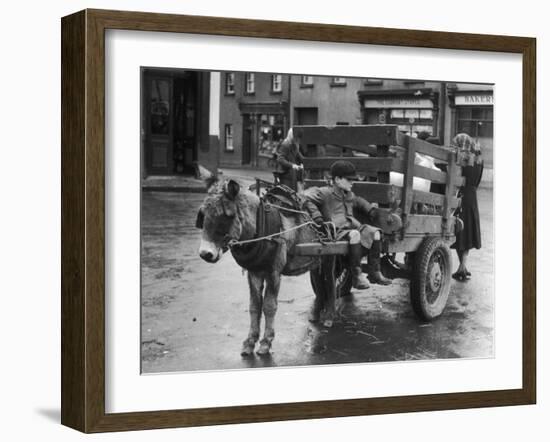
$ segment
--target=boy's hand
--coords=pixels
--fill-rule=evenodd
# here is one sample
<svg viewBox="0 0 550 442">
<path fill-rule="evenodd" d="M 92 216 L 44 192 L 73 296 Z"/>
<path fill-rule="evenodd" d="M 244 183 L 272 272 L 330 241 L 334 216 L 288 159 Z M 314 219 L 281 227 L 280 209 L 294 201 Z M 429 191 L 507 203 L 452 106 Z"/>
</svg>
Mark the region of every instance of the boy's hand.
<svg viewBox="0 0 550 442">
<path fill-rule="evenodd" d="M 396 213 L 391 212 L 391 213 L 388 214 L 387 223 L 390 226 L 399 226 L 399 228 L 400 228 L 402 224 L 401 217 Z"/>
<path fill-rule="evenodd" d="M 317 217 L 313 219 L 314 224 L 315 222 L 315 227 L 318 228 L 322 228 L 324 224 L 324 219 L 321 217 Z"/>
<path fill-rule="evenodd" d="M 323 236 L 326 235 L 326 231 L 324 221 L 325 220 L 321 217 L 317 217 L 313 219 L 313 227 L 317 233 Z"/>
<path fill-rule="evenodd" d="M 402 228 L 402 221 L 399 212 L 393 212 L 387 209 L 374 208 L 369 211 L 369 215 L 372 225 L 379 227 L 386 233 L 392 233 Z"/>
</svg>

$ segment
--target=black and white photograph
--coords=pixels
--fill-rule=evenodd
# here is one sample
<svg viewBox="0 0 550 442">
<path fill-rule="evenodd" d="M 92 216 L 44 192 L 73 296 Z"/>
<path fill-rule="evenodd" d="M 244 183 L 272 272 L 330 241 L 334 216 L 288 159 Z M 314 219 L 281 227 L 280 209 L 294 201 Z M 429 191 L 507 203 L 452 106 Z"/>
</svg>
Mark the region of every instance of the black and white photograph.
<svg viewBox="0 0 550 442">
<path fill-rule="evenodd" d="M 494 357 L 493 124 L 494 84 L 420 79 L 354 78 L 277 73 L 209 71 L 142 66 L 141 72 L 141 374 L 362 363 L 401 363 L 414 361 L 485 358 Z"/>
<path fill-rule="evenodd" d="M 550 27 L 542 3 L 528 0 L 517 5 L 466 0 L 447 7 L 434 0 L 383 2 L 260 2 L 205 0 L 199 2 L 88 0 L 7 2 L 3 10 L 3 172 L 3 411 L 2 440 L 85 441 L 159 441 L 279 442 L 289 440 L 324 442 L 359 437 L 371 441 L 438 442 L 547 440 L 550 386 L 543 375 L 550 366 L 550 322 L 545 317 L 550 287 L 549 204 L 550 174 L 544 173 L 550 139 L 544 123 L 550 118 Z"/>
</svg>

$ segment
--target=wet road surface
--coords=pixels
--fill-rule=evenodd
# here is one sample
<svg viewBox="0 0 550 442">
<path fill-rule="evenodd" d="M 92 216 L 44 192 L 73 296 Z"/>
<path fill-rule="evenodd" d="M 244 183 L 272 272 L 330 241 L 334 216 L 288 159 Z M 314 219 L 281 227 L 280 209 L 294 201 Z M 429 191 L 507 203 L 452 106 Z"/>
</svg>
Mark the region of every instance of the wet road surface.
<svg viewBox="0 0 550 442">
<path fill-rule="evenodd" d="M 142 210 L 142 373 L 200 370 L 212 370 L 363 362 L 493 357 L 494 304 L 493 289 L 493 233 L 492 190 L 480 188 L 478 195 L 480 210 L 483 249 L 471 251 L 469 267 L 473 274 L 468 283 L 453 282 L 449 300 L 442 317 L 429 324 L 419 322 L 410 305 L 407 279 L 395 279 L 392 285 L 387 287 L 372 285 L 370 289 L 355 292 L 340 303 L 341 317 L 329 331 L 306 320 L 314 298 L 308 275 L 283 278 L 275 327 L 276 334 L 270 357 L 240 357 L 241 342 L 247 337 L 249 324 L 248 305 L 248 290 L 246 276 L 228 252 L 218 264 L 209 264 L 198 258 L 200 231 L 194 227 L 196 214 L 205 194 L 188 193 L 144 192 Z M 453 272 L 458 265 L 454 253 Z"/>
</svg>

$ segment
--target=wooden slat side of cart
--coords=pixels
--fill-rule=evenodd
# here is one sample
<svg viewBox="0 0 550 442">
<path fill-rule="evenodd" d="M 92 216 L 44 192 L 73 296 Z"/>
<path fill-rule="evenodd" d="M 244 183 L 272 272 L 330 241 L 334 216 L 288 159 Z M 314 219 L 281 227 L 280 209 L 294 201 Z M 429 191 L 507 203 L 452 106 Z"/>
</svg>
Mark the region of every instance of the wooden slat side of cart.
<svg viewBox="0 0 550 442">
<path fill-rule="evenodd" d="M 450 291 L 452 258 L 449 246 L 455 241 L 455 230 L 460 223 L 456 222 L 454 211 L 459 205 L 458 190 L 463 184 L 460 167 L 456 163 L 456 154 L 449 149 L 402 134 L 395 125 L 364 125 L 360 126 L 297 126 L 293 128 L 294 135 L 300 144 L 308 146 L 308 151 L 312 151 L 312 146 L 317 146 L 317 156 L 305 158 L 306 186 L 327 185 L 330 167 L 336 160 L 345 159 L 353 162 L 358 173 L 364 179 L 353 182 L 353 192 L 367 200 L 392 209 L 400 208 L 402 225 L 396 229 L 395 224 L 386 225 L 383 230 L 382 249 L 391 260 L 394 253 L 406 253 L 403 277 L 409 278 L 411 306 L 420 319 L 430 321 L 441 315 L 446 305 Z M 347 241 L 324 242 L 300 244 L 295 247 L 294 254 L 324 256 L 323 262 L 332 264 L 333 274 L 321 281 L 312 273 L 312 287 L 318 296 L 343 296 L 351 290 L 352 282 L 347 257 L 349 246 Z M 439 170 L 417 164 L 416 159 L 423 156 L 433 159 Z M 402 185 L 393 185 L 390 179 L 392 173 L 402 174 Z M 415 187 L 415 179 L 426 186 L 423 191 Z M 379 216 L 387 216 L 387 212 L 379 212 Z"/>
<path fill-rule="evenodd" d="M 454 220 L 453 213 L 460 203 L 460 199 L 456 197 L 458 188 L 464 184 L 460 169 L 457 165 L 455 153 L 447 149 L 401 133 L 395 125 L 363 125 L 359 126 L 295 126 L 292 131 L 302 145 L 316 145 L 319 156 L 305 158 L 304 167 L 306 174 L 306 187 L 327 185 L 330 167 L 337 160 L 345 159 L 353 162 L 359 175 L 364 177 L 366 181 L 356 181 L 353 185 L 354 193 L 383 207 L 401 207 L 403 226 L 399 234 L 385 235 L 383 245 L 385 253 L 416 251 L 424 239 L 429 236 L 440 237 L 450 243 L 454 241 Z M 315 254 L 346 253 L 346 242 L 335 243 L 322 247 L 304 245 L 296 252 L 310 255 Z M 435 170 L 415 164 L 416 153 L 430 157 L 446 171 Z M 413 181 L 415 177 L 432 182 L 430 192 L 413 189 Z M 390 183 L 390 172 L 403 174 L 403 186 L 397 186 Z M 415 213 L 420 204 L 432 208 L 432 214 Z M 323 156 L 323 152 L 332 149 L 340 152 L 340 156 Z"/>
</svg>

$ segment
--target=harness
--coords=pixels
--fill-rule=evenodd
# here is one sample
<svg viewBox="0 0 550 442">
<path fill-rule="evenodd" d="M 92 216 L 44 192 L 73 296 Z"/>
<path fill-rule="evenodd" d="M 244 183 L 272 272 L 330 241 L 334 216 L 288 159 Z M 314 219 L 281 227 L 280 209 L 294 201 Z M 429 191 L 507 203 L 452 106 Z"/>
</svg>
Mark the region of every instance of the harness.
<svg viewBox="0 0 550 442">
<path fill-rule="evenodd" d="M 284 240 L 281 235 L 289 231 L 301 228 L 313 222 L 309 221 L 284 231 L 280 212 L 287 212 L 301 214 L 306 214 L 301 210 L 301 202 L 296 192 L 286 186 L 281 185 L 269 189 L 260 199 L 260 203 L 257 210 L 256 227 L 256 233 L 253 239 L 242 241 L 230 241 L 229 246 L 234 259 L 241 267 L 254 272 L 270 269 Z"/>
</svg>

